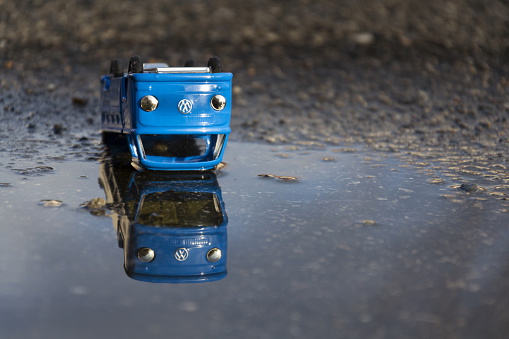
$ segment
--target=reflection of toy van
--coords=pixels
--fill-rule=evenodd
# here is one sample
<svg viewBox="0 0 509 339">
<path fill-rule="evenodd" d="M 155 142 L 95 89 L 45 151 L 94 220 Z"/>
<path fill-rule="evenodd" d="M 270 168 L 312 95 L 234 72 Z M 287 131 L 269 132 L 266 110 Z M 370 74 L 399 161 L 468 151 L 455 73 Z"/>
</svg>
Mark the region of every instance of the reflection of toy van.
<svg viewBox="0 0 509 339">
<path fill-rule="evenodd" d="M 142 172 L 115 170 L 111 163 L 105 162 L 101 167 L 101 182 L 106 194 L 107 200 L 117 210 L 112 217 L 119 245 L 124 251 L 124 267 L 127 275 L 133 279 L 151 282 L 202 282 L 219 280 L 226 276 L 227 249 L 227 217 L 225 212 L 220 189 L 214 173 L 208 171 L 200 172 Z"/>
<path fill-rule="evenodd" d="M 101 116 L 103 133 L 113 133 L 125 135 L 130 148 L 134 166 L 139 166 L 154 170 L 196 170 L 211 169 L 221 162 L 230 131 L 231 103 L 231 89 L 232 73 L 223 73 L 220 60 L 216 56 L 210 59 L 207 67 L 194 67 L 187 63 L 185 67 L 169 67 L 165 64 L 143 64 L 137 55 L 130 59 L 128 73 L 123 73 L 117 60 L 113 60 L 110 67 L 110 74 L 101 77 Z"/>
</svg>

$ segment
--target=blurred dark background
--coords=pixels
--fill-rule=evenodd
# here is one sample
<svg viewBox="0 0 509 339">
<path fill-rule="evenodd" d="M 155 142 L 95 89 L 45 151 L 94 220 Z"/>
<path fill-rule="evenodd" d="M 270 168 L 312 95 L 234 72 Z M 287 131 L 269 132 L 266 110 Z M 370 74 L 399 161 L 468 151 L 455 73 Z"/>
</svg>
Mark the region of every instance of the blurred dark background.
<svg viewBox="0 0 509 339">
<path fill-rule="evenodd" d="M 83 129 L 85 116 L 88 125 L 98 128 L 97 100 L 99 76 L 107 71 L 111 58 L 121 58 L 126 66 L 130 55 L 139 54 L 146 61 L 162 61 L 174 66 L 182 65 L 186 59 L 193 58 L 198 65 L 205 65 L 211 55 L 221 56 L 226 71 L 235 73 L 233 139 L 272 142 L 292 142 L 303 139 L 335 143 L 346 141 L 363 142 L 383 150 L 421 145 L 457 148 L 475 145 L 492 149 L 506 149 L 509 104 L 507 100 L 509 39 L 509 3 L 496 0 L 381 0 L 207 1 L 92 1 L 18 1 L 0 0 L 0 59 L 4 112 L 14 109 L 20 116 L 32 111 L 51 127 L 57 111 L 78 110 L 84 112 L 74 120 L 63 120 L 64 130 Z"/>
<path fill-rule="evenodd" d="M 379 58 L 410 57 L 435 57 L 453 59 L 468 56 L 477 59 L 495 61 L 507 55 L 509 44 L 509 6 L 506 1 L 488 0 L 428 0 L 389 0 L 239 1 L 228 0 L 216 1 L 97 1 L 90 0 L 74 1 L 13 1 L 1 0 L 0 5 L 1 50 L 3 61 L 12 60 L 34 61 L 38 55 L 63 61 L 88 63 L 117 55 L 127 58 L 134 53 L 177 63 L 190 56 L 198 58 L 210 54 L 218 54 L 228 61 L 234 70 L 245 68 L 250 63 L 276 65 L 282 62 L 294 61 L 294 66 L 306 61 L 319 65 L 335 65 L 341 57 L 375 56 Z"/>
</svg>

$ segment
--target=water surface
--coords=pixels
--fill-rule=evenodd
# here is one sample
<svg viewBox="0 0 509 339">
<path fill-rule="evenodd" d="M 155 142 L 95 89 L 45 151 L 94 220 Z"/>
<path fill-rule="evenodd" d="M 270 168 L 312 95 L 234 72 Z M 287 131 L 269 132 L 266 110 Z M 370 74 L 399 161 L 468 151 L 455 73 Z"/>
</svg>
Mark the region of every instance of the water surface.
<svg viewBox="0 0 509 339">
<path fill-rule="evenodd" d="M 129 278 L 125 273 L 123 249 L 119 248 L 114 225 L 114 206 L 93 211 L 79 206 L 95 198 L 105 198 L 105 191 L 99 186 L 100 166 L 99 161 L 20 159 L 6 163 L 0 170 L 0 213 L 2 217 L 0 297 L 0 327 L 5 338 L 39 338 L 60 337 L 85 338 L 138 337 L 146 335 L 163 335 L 173 337 L 229 337 L 233 338 L 336 337 L 460 337 L 499 336 L 508 330 L 509 225 L 506 202 L 486 191 L 466 192 L 458 189 L 446 178 L 443 184 L 431 184 L 429 172 L 417 170 L 394 157 L 361 149 L 293 147 L 230 143 L 224 159 L 229 165 L 216 173 L 217 185 L 227 218 L 227 276 L 217 281 L 200 283 L 148 283 Z M 44 199 L 63 202 L 59 207 L 44 206 Z M 283 180 L 259 174 L 296 177 L 298 180 Z"/>
</svg>

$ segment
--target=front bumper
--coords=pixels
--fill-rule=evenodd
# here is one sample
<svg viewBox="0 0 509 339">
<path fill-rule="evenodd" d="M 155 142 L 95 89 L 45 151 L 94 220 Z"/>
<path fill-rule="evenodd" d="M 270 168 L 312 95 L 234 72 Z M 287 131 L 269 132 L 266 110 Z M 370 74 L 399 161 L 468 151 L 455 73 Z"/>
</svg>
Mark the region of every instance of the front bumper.
<svg viewBox="0 0 509 339">
<path fill-rule="evenodd" d="M 229 134 L 142 134 L 129 134 L 128 139 L 133 162 L 137 165 L 150 170 L 201 170 L 212 169 L 221 162 Z"/>
</svg>

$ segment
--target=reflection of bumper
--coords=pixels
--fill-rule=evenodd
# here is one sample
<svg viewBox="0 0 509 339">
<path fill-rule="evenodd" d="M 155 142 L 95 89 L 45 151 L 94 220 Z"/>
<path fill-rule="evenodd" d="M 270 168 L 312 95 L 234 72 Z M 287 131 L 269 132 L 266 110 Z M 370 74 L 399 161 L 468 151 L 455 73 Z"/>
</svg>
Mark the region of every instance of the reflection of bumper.
<svg viewBox="0 0 509 339">
<path fill-rule="evenodd" d="M 162 276 L 144 274 L 129 272 L 126 273 L 132 279 L 145 282 L 160 283 L 197 283 L 210 282 L 217 281 L 223 279 L 227 276 L 227 271 L 218 273 L 205 275 L 185 276 L 170 276 L 160 275 Z"/>
<path fill-rule="evenodd" d="M 228 134 L 187 134 L 183 135 L 173 134 L 169 135 L 157 134 L 143 134 L 141 135 L 129 135 L 129 142 L 133 159 L 140 165 L 145 168 L 153 170 L 200 170 L 211 169 L 222 161 L 222 158 L 228 137 Z"/>
<path fill-rule="evenodd" d="M 158 227 L 134 224 L 131 230 L 130 238 L 124 252 L 125 258 L 124 267 L 128 276 L 137 280 L 158 283 L 184 283 L 217 281 L 227 276 L 227 230 L 225 225 L 214 227 Z M 149 262 L 142 262 L 137 255 L 140 248 L 151 248 L 154 253 L 154 259 Z M 218 261 L 207 261 L 207 253 L 213 248 L 221 249 L 222 255 Z M 185 257 L 178 256 L 179 250 L 185 250 Z"/>
</svg>

